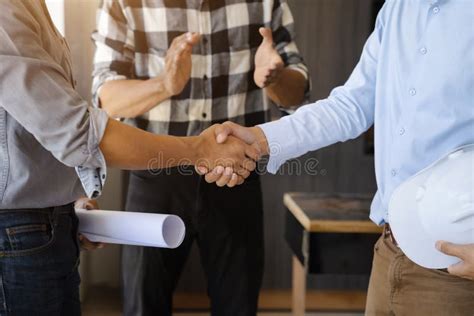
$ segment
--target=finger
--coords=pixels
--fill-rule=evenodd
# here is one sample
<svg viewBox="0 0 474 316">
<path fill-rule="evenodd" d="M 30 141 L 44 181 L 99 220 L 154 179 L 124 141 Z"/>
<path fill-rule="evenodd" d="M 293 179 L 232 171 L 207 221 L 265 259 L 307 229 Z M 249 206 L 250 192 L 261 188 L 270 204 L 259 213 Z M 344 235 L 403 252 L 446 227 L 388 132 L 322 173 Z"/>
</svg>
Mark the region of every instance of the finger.
<svg viewBox="0 0 474 316">
<path fill-rule="evenodd" d="M 181 42 L 175 49 L 175 54 L 173 60 L 174 63 L 180 63 L 186 58 L 190 58 L 192 54 L 192 46 L 189 45 L 185 42 Z"/>
<path fill-rule="evenodd" d="M 167 53 L 167 56 L 173 56 L 176 58 L 173 58 L 173 62 L 175 62 L 185 54 L 191 54 L 193 45 L 189 44 L 187 40 L 187 33 L 186 33 L 177 37 L 173 40 Z"/>
<path fill-rule="evenodd" d="M 255 170 L 256 168 L 256 162 L 254 160 L 246 158 L 246 159 L 243 160 L 242 165 L 242 166 L 245 170 L 250 171 L 250 172 Z"/>
<path fill-rule="evenodd" d="M 224 167 L 220 166 L 217 166 L 215 169 L 205 175 L 205 178 L 206 182 L 211 183 L 213 183 L 220 179 L 224 171 Z"/>
<path fill-rule="evenodd" d="M 209 171 L 205 166 L 195 166 L 195 170 L 197 174 L 202 175 L 206 175 Z"/>
<path fill-rule="evenodd" d="M 188 32 L 188 33 L 183 34 L 173 40 L 170 50 L 174 51 L 176 55 L 176 56 L 181 58 L 185 56 L 190 55 L 192 52 L 193 46 L 197 44 L 199 41 L 201 37 L 198 33 L 192 33 Z"/>
<path fill-rule="evenodd" d="M 278 70 L 278 72 L 282 68 L 284 67 L 284 63 L 280 56 L 275 55 L 274 59 L 272 63 L 271 69 Z"/>
<path fill-rule="evenodd" d="M 235 170 L 235 173 L 241 177 L 245 179 L 249 177 L 250 175 L 250 171 L 244 168 L 240 168 L 240 169 Z"/>
<path fill-rule="evenodd" d="M 233 173 L 231 177 L 231 179 L 228 184 L 227 182 L 227 187 L 231 188 L 237 185 L 238 185 L 239 181 L 239 176 L 235 173 Z"/>
<path fill-rule="evenodd" d="M 444 241 L 438 241 L 436 244 L 436 248 L 440 251 L 448 255 L 454 256 L 463 259 L 465 259 L 467 245 L 459 245 Z"/>
<path fill-rule="evenodd" d="M 228 137 L 226 136 L 231 134 L 236 137 L 240 139 L 249 145 L 254 143 L 256 140 L 254 135 L 249 128 L 245 127 L 229 121 L 225 122 L 225 123 L 221 124 L 223 130 L 227 132 L 229 134 L 225 135 L 225 139 L 226 138 Z M 221 134 L 217 134 L 218 136 Z"/>
<path fill-rule="evenodd" d="M 83 241 L 81 248 L 88 250 L 90 250 L 101 249 L 105 247 L 105 244 L 103 243 L 93 242 L 89 241 L 85 241 L 84 243 Z"/>
<path fill-rule="evenodd" d="M 260 35 L 264 38 L 263 39 L 262 44 L 268 44 L 273 45 L 273 38 L 271 29 L 262 27 L 259 30 Z"/>
<path fill-rule="evenodd" d="M 244 183 L 245 179 L 244 178 L 239 176 L 238 179 L 237 185 L 240 185 Z"/>
<path fill-rule="evenodd" d="M 219 124 L 215 129 L 215 134 L 217 143 L 224 143 L 227 139 L 228 136 L 232 134 L 232 128 L 229 126 L 225 124 Z"/>
<path fill-rule="evenodd" d="M 274 82 L 278 80 L 281 75 L 281 69 L 276 69 L 271 72 L 271 73 L 267 78 L 266 76 L 266 80 L 270 82 Z"/>
<path fill-rule="evenodd" d="M 258 161 L 261 157 L 261 152 L 257 144 L 256 143 L 245 147 L 245 155 L 249 158 L 255 161 Z"/>
<path fill-rule="evenodd" d="M 105 246 L 101 243 L 96 243 L 88 241 L 86 241 L 81 243 L 81 249 L 84 250 L 88 250 L 86 251 L 100 249 L 104 247 Z"/>
<path fill-rule="evenodd" d="M 226 167 L 224 172 L 222 176 L 216 181 L 216 184 L 220 187 L 226 186 L 228 182 L 229 183 L 232 177 L 233 171 L 233 169 L 229 167 Z"/>
<path fill-rule="evenodd" d="M 448 272 L 451 274 L 462 277 L 466 275 L 467 273 L 467 265 L 462 261 L 448 267 Z"/>
<path fill-rule="evenodd" d="M 75 204 L 75 208 L 77 209 L 81 209 L 90 210 L 98 209 L 98 205 L 96 200 L 92 200 L 88 198 L 82 198 L 78 200 L 77 200 Z"/>
<path fill-rule="evenodd" d="M 92 250 L 105 247 L 103 243 L 96 242 L 93 242 L 89 240 L 84 236 L 83 235 L 79 235 L 79 238 L 81 249 L 88 250 Z"/>
<path fill-rule="evenodd" d="M 271 72 L 269 76 L 272 79 L 274 79 L 280 76 L 281 72 L 282 72 L 281 68 L 276 68 L 272 70 L 271 71 Z"/>
</svg>

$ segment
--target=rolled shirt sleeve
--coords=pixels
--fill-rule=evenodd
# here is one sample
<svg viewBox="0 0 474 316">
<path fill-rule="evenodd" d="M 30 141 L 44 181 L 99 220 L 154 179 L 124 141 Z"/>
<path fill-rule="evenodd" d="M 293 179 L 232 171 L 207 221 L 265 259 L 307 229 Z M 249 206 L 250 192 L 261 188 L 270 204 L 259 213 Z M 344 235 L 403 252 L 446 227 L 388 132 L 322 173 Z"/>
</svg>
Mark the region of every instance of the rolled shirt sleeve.
<svg viewBox="0 0 474 316">
<path fill-rule="evenodd" d="M 100 106 L 100 101 L 99 96 L 102 85 L 107 81 L 116 80 L 132 79 L 134 76 L 134 33 L 128 27 L 126 17 L 120 2 L 115 0 L 104 0 L 97 13 L 97 30 L 91 35 L 96 47 L 94 62 L 93 79 L 92 88 L 93 104 L 96 108 Z"/>
<path fill-rule="evenodd" d="M 85 171 L 78 173 L 81 180 L 85 179 L 86 169 L 91 174 L 95 174 L 101 182 L 98 189 L 102 187 L 105 177 L 106 164 L 99 147 L 102 138 L 109 118 L 106 113 L 97 109 L 89 108 L 87 102 L 82 99 L 72 86 L 72 80 L 66 72 L 45 50 L 42 46 L 41 29 L 36 20 L 30 15 L 23 13 L 22 3 L 14 6 L 10 5 L 1 6 L 2 12 L 0 26 L 0 82 L 5 83 L 0 85 L 0 106 L 27 131 L 47 150 L 58 160 L 69 167 L 79 167 Z M 86 193 L 90 196 L 98 193 L 83 182 Z"/>
<path fill-rule="evenodd" d="M 303 106 L 294 113 L 277 121 L 259 125 L 266 136 L 270 149 L 270 157 L 267 167 L 269 172 L 276 173 L 282 164 L 289 159 L 298 157 L 310 151 L 316 150 L 335 143 L 355 138 L 372 126 L 374 121 L 375 99 L 375 92 L 377 65 L 383 26 L 378 19 L 375 29 L 365 44 L 361 58 L 347 82 L 342 86 L 335 88 L 327 99 Z"/>
</svg>

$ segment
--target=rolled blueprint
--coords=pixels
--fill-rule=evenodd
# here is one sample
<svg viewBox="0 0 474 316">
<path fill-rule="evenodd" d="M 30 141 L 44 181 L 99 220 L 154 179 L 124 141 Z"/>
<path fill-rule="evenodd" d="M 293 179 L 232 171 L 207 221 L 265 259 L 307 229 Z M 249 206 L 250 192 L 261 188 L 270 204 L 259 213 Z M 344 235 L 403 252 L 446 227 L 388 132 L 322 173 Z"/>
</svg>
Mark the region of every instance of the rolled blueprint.
<svg viewBox="0 0 474 316">
<path fill-rule="evenodd" d="M 79 232 L 91 241 L 98 242 L 144 246 L 166 248 L 177 248 L 182 242 L 185 235 L 185 226 L 180 217 L 174 215 L 146 213 L 99 210 L 92 210 L 76 209 L 76 213 L 79 219 Z"/>
</svg>

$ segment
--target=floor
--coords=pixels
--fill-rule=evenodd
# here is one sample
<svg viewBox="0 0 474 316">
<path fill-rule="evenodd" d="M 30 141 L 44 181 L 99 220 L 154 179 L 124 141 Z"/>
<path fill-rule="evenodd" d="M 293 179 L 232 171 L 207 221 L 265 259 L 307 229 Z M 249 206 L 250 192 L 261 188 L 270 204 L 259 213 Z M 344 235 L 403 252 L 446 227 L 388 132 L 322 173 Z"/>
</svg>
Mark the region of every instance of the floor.
<svg viewBox="0 0 474 316">
<path fill-rule="evenodd" d="M 95 289 L 88 295 L 86 300 L 83 303 L 83 316 L 121 316 L 121 305 L 119 296 L 114 292 L 102 289 Z M 305 316 L 363 316 L 363 313 L 340 313 L 318 312 L 308 312 Z M 197 311 L 188 310 L 184 311 L 179 311 L 174 314 L 176 316 L 209 316 L 209 313 L 203 312 L 203 308 Z M 279 312 L 272 311 L 260 312 L 257 316 L 291 316 L 290 310 L 277 311 Z"/>
</svg>

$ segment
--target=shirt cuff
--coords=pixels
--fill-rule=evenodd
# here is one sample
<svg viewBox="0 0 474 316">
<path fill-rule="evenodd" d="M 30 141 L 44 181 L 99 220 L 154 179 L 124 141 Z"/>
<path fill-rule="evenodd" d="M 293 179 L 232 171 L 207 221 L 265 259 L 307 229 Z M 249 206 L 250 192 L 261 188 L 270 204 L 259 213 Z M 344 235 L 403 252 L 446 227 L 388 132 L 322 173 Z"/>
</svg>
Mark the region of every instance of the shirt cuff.
<svg viewBox="0 0 474 316">
<path fill-rule="evenodd" d="M 107 172 L 107 168 L 105 159 L 101 151 L 99 146 L 105 132 L 108 120 L 109 119 L 105 111 L 94 108 L 89 108 L 89 114 L 90 122 L 87 149 L 87 159 L 82 165 L 77 167 L 76 171 L 82 184 L 86 194 L 90 198 L 96 198 L 101 194 L 104 183 L 105 184 Z"/>
<path fill-rule="evenodd" d="M 292 129 L 288 121 L 284 118 L 280 119 L 280 120 L 259 125 L 266 137 L 268 143 L 270 155 L 269 156 L 269 160 L 267 165 L 267 169 L 270 173 L 275 174 L 281 166 L 284 163 L 288 160 L 298 156 L 299 151 L 297 142 L 290 132 Z"/>
<path fill-rule="evenodd" d="M 92 99 L 92 105 L 97 108 L 101 108 L 100 99 L 100 92 L 104 84 L 109 81 L 120 80 L 124 80 L 129 79 L 125 76 L 121 75 L 109 75 L 102 79 L 99 75 L 97 78 L 94 78 L 93 88 Z"/>
</svg>

